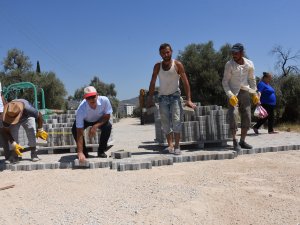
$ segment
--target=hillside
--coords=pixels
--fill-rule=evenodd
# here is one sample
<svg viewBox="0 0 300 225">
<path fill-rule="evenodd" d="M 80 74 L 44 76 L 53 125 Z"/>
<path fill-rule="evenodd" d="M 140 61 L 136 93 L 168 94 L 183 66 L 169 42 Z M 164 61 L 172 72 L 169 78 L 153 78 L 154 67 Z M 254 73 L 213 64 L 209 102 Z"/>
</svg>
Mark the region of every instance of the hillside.
<svg viewBox="0 0 300 225">
<path fill-rule="evenodd" d="M 130 104 L 134 105 L 138 107 L 139 105 L 139 97 L 136 97 L 131 99 L 125 100 L 120 101 L 120 105 L 129 104 Z"/>
</svg>

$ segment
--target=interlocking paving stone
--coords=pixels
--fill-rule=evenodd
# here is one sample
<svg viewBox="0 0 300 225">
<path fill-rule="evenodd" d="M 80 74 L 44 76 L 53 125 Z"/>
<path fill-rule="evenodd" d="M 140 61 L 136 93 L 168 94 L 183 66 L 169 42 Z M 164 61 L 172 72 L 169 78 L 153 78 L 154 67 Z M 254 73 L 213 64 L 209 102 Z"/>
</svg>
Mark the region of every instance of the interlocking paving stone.
<svg viewBox="0 0 300 225">
<path fill-rule="evenodd" d="M 171 165 L 175 163 L 190 162 L 209 160 L 219 160 L 232 159 L 236 157 L 236 152 L 233 151 L 232 143 L 230 142 L 225 146 L 221 146 L 219 145 L 214 148 L 207 148 L 207 146 L 202 146 L 206 149 L 199 149 L 193 150 L 188 148 L 182 149 L 182 155 L 163 154 L 156 147 L 156 150 L 150 150 L 146 148 L 140 147 L 128 152 L 132 153 L 130 158 L 117 159 L 111 158 L 103 159 L 97 158 L 93 152 L 91 153 L 92 157 L 88 159 L 89 164 L 85 169 L 91 169 L 104 168 L 113 169 L 119 171 L 137 170 L 144 169 L 150 169 L 154 166 L 162 166 Z M 284 132 L 278 134 L 270 135 L 264 130 L 260 131 L 261 134 L 256 136 L 249 131 L 250 135 L 246 137 L 248 143 L 254 146 L 254 148 L 249 150 L 242 150 L 240 154 L 249 154 L 284 151 L 299 150 L 300 148 L 300 134 Z M 5 164 L 3 155 L 0 159 L 0 170 L 23 171 L 41 170 L 50 169 L 68 169 L 75 168 L 76 153 L 68 153 L 48 155 L 40 151 L 39 154 L 40 162 L 30 162 L 30 152 L 23 152 L 23 159 L 16 164 Z"/>
<path fill-rule="evenodd" d="M 113 152 L 112 154 L 112 158 L 118 159 L 129 158 L 131 157 L 131 153 L 123 150 L 121 150 L 119 151 Z"/>
</svg>

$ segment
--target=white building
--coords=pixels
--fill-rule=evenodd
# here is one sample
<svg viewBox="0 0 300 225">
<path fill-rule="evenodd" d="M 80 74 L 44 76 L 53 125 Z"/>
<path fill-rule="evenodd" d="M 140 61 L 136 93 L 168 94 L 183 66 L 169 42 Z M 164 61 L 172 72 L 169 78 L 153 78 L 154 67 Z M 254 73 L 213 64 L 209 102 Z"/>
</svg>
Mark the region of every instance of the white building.
<svg viewBox="0 0 300 225">
<path fill-rule="evenodd" d="M 123 104 L 119 106 L 119 111 L 122 115 L 127 116 L 129 116 L 133 115 L 133 112 L 136 107 L 135 105 L 129 104 Z"/>
</svg>

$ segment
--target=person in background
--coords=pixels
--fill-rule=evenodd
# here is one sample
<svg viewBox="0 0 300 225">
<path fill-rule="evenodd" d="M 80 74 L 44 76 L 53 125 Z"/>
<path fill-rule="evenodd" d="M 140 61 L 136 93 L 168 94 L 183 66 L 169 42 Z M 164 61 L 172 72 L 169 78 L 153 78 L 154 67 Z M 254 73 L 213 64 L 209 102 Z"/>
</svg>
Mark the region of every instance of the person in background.
<svg viewBox="0 0 300 225">
<path fill-rule="evenodd" d="M 38 161 L 39 159 L 37 155 L 36 144 L 36 137 L 41 138 L 45 140 L 48 138 L 48 134 L 43 129 L 43 121 L 42 114 L 35 108 L 25 99 L 14 99 L 4 106 L 3 119 L 3 125 L 5 132 L 6 136 L 11 144 L 16 154 L 11 154 L 12 159 L 10 161 L 17 162 L 17 155 L 22 156 L 21 151 L 25 148 L 17 143 L 19 143 L 19 131 L 21 125 L 24 129 L 28 139 L 28 145 L 31 152 L 31 160 L 34 162 Z M 36 124 L 35 120 L 37 120 L 37 133 L 36 130 Z"/>
<path fill-rule="evenodd" d="M 181 121 L 183 112 L 181 102 L 181 94 L 179 86 L 179 80 L 182 80 L 186 95 L 186 106 L 193 108 L 197 107 L 191 102 L 190 86 L 185 72 L 183 64 L 177 60 L 172 59 L 172 49 L 170 45 L 165 43 L 160 46 L 159 51 L 162 61 L 155 64 L 153 71 L 152 76 L 149 87 L 149 93 L 147 101 L 147 106 L 148 108 L 154 105 L 153 98 L 155 90 L 155 84 L 158 76 L 160 85 L 159 88 L 159 108 L 161 120 L 162 128 L 166 136 L 168 144 L 167 150 L 171 153 L 177 154 L 181 154 L 180 146 L 179 146 L 181 127 Z M 173 132 L 175 137 L 175 146 L 173 143 Z"/>
<path fill-rule="evenodd" d="M 254 72 L 254 66 L 253 62 L 248 59 L 244 57 L 244 47 L 241 43 L 237 43 L 232 46 L 231 51 L 232 55 L 232 59 L 226 63 L 224 71 L 224 75 L 222 81 L 222 85 L 225 92 L 228 97 L 229 101 L 229 107 L 228 111 L 230 128 L 232 132 L 234 150 L 238 153 L 242 148 L 247 149 L 252 149 L 252 146 L 248 144 L 245 140 L 246 136 L 251 124 L 251 113 L 250 90 L 252 94 L 252 100 L 255 105 L 259 104 L 259 98 L 256 92 L 256 82 Z M 236 138 L 237 126 L 237 116 L 238 111 L 240 112 L 241 124 L 241 138 L 239 142 Z"/>
<path fill-rule="evenodd" d="M 84 89 L 84 100 L 80 104 L 76 112 L 76 119 L 74 122 L 72 129 L 72 133 L 77 145 L 77 153 L 79 161 L 83 162 L 89 157 L 85 142 L 84 135 L 84 130 L 91 125 L 91 129 L 89 131 L 89 137 L 94 137 L 97 133 L 97 129 L 101 129 L 100 141 L 98 149 L 98 157 L 103 158 L 108 158 L 104 151 L 107 151 L 107 145 L 111 132 L 112 126 L 110 122 L 110 116 L 113 112 L 111 104 L 109 100 L 106 96 L 98 96 L 97 90 L 93 86 L 89 86 Z"/>
<path fill-rule="evenodd" d="M 255 134 L 259 134 L 258 128 L 259 129 L 267 120 L 268 122 L 268 133 L 271 134 L 278 133 L 276 130 L 275 132 L 273 127 L 274 123 L 274 109 L 276 105 L 276 98 L 275 91 L 271 85 L 270 84 L 270 83 L 272 79 L 272 74 L 267 72 L 263 72 L 263 76 L 261 80 L 258 84 L 258 92 L 260 96 L 260 101 L 263 108 L 267 111 L 268 115 L 267 117 L 263 118 L 259 118 L 255 125 L 252 127 Z"/>
<path fill-rule="evenodd" d="M 6 103 L 6 101 L 2 93 L 1 88 L 1 82 L 0 85 L 0 96 L 1 94 L 0 101 L 0 142 L 2 146 L 4 153 L 5 161 L 6 163 L 10 163 L 9 161 L 10 155 L 8 139 L 6 135 L 5 131 L 3 127 L 3 116 L 4 106 Z"/>
</svg>

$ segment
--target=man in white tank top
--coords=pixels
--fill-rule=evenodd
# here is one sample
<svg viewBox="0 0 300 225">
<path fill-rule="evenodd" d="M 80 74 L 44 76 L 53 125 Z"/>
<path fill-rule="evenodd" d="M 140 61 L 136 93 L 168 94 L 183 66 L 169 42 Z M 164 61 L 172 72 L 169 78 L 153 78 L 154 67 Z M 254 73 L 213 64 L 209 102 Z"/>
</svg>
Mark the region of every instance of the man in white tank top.
<svg viewBox="0 0 300 225">
<path fill-rule="evenodd" d="M 185 73 L 184 67 L 181 62 L 172 59 L 172 49 L 170 45 L 165 43 L 160 46 L 159 51 L 162 61 L 155 64 L 149 88 L 149 93 L 147 105 L 149 107 L 154 104 L 153 100 L 153 96 L 155 89 L 155 84 L 158 76 L 160 85 L 159 88 L 159 106 L 162 128 L 166 136 L 168 144 L 167 150 L 171 153 L 177 154 L 181 154 L 179 143 L 180 139 L 181 125 L 182 111 L 182 107 L 180 97 L 179 80 L 181 79 L 185 90 L 186 98 L 186 106 L 193 108 L 197 107 L 191 102 L 190 86 L 187 77 Z M 173 144 L 173 132 L 175 139 L 175 144 Z"/>
</svg>

